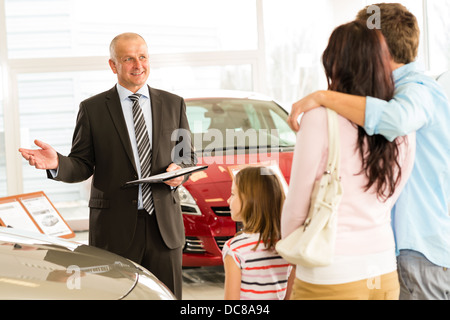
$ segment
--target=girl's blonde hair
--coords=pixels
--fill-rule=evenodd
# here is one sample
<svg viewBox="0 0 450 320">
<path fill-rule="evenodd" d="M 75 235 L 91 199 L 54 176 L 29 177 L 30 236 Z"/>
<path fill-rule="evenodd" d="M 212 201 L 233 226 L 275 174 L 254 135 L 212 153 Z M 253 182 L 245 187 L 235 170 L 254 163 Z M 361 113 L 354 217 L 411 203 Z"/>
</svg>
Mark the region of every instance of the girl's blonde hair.
<svg viewBox="0 0 450 320">
<path fill-rule="evenodd" d="M 278 178 L 272 170 L 264 167 L 246 167 L 238 172 L 234 180 L 238 195 L 241 201 L 241 209 L 240 214 L 244 227 L 243 232 L 260 233 L 259 240 L 263 242 L 266 249 L 274 249 L 276 243 L 281 237 L 280 223 L 281 217 L 281 213 L 285 197 L 282 186 Z M 256 249 L 258 245 L 253 248 Z"/>
</svg>

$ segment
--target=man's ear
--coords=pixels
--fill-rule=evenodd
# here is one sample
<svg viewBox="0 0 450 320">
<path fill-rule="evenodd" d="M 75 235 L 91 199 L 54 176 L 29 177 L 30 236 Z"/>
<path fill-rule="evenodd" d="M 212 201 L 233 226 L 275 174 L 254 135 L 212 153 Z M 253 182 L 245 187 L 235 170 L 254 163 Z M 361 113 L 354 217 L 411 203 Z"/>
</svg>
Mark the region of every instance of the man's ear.
<svg viewBox="0 0 450 320">
<path fill-rule="evenodd" d="M 117 69 L 115 63 L 112 59 L 109 59 L 109 63 L 110 67 L 114 74 L 117 74 Z"/>
</svg>

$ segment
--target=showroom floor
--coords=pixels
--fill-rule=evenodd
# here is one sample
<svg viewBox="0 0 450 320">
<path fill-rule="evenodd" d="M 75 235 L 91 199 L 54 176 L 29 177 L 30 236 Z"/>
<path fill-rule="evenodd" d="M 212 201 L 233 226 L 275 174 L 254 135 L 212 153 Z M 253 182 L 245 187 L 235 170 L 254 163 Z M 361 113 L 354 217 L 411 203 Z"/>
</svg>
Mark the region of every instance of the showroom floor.
<svg viewBox="0 0 450 320">
<path fill-rule="evenodd" d="M 183 269 L 183 300 L 223 300 L 224 294 L 223 288 L 224 282 L 224 271 L 222 266 L 217 267 L 187 268 Z M 87 232 L 77 232 L 76 237 L 72 240 L 78 241 L 83 243 L 87 243 Z"/>
<path fill-rule="evenodd" d="M 183 269 L 183 300 L 223 300 L 224 296 L 224 292 L 223 288 L 224 282 L 224 272 L 223 267 L 204 267 L 200 268 Z"/>
</svg>

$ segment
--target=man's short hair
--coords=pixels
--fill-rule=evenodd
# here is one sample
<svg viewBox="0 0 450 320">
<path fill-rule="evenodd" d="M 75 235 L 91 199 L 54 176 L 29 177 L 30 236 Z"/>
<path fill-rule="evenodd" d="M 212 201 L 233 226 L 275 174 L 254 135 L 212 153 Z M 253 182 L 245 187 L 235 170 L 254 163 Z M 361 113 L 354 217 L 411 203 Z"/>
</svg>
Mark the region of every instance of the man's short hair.
<svg viewBox="0 0 450 320">
<path fill-rule="evenodd" d="M 401 63 L 406 64 L 415 61 L 418 54 L 420 31 L 416 17 L 404 6 L 398 3 L 381 3 L 372 5 L 370 6 L 377 6 L 380 10 L 380 22 L 381 30 L 387 42 L 392 57 L 396 63 Z M 357 19 L 359 19 L 367 21 L 372 15 L 371 11 L 366 9 L 370 7 L 368 6 L 357 14 Z"/>
<path fill-rule="evenodd" d="M 110 60 L 111 58 L 114 62 L 116 59 L 116 44 L 119 40 L 124 39 L 130 39 L 141 38 L 145 43 L 145 39 L 140 35 L 136 33 L 127 32 L 118 35 L 111 41 L 109 49 L 110 53 Z"/>
</svg>

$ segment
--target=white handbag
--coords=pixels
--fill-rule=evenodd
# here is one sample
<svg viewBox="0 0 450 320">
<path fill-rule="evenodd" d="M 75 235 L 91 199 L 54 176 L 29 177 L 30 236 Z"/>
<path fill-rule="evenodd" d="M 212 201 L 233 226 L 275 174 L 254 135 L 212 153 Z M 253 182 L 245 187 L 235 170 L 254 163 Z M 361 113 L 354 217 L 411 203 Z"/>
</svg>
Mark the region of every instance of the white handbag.
<svg viewBox="0 0 450 320">
<path fill-rule="evenodd" d="M 293 264 L 311 267 L 325 266 L 331 264 L 334 254 L 337 224 L 337 210 L 342 198 L 343 191 L 339 174 L 340 144 L 337 113 L 327 108 L 328 114 L 328 135 L 329 147 L 327 169 L 321 178 L 315 183 L 311 199 L 311 203 L 309 212 L 304 224 L 285 238 L 277 242 L 276 249 L 281 256 L 287 261 Z"/>
</svg>

